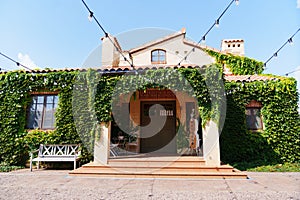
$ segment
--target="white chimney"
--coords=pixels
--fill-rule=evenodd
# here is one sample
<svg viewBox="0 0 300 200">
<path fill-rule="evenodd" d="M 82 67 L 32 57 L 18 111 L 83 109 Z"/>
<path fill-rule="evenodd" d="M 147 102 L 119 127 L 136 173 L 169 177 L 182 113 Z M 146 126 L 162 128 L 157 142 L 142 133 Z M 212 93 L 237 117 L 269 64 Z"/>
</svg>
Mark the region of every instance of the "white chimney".
<svg viewBox="0 0 300 200">
<path fill-rule="evenodd" d="M 120 46 L 115 37 L 108 35 L 110 36 L 101 38 L 102 42 L 102 67 L 118 67 L 119 65 L 120 59 L 120 55 L 119 51 L 122 51 Z"/>
<path fill-rule="evenodd" d="M 242 39 L 223 39 L 221 43 L 221 51 L 227 53 L 235 54 L 236 55 L 243 56 L 245 55 L 244 44 L 244 40 Z"/>
</svg>

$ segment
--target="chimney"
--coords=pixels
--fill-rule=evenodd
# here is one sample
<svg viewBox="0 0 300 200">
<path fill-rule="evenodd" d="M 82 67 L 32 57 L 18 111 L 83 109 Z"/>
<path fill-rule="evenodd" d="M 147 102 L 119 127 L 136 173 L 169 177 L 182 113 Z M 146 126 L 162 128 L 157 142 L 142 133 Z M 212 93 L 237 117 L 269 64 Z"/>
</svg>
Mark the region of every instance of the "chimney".
<svg viewBox="0 0 300 200">
<path fill-rule="evenodd" d="M 221 43 L 221 51 L 226 53 L 230 53 L 236 55 L 243 56 L 245 55 L 244 46 L 244 40 L 242 39 L 223 39 Z"/>
<path fill-rule="evenodd" d="M 120 54 L 117 50 L 122 51 L 120 46 L 116 38 L 112 36 L 108 35 L 110 36 L 101 38 L 102 42 L 102 67 L 117 67 L 119 66 L 120 58 Z"/>
</svg>

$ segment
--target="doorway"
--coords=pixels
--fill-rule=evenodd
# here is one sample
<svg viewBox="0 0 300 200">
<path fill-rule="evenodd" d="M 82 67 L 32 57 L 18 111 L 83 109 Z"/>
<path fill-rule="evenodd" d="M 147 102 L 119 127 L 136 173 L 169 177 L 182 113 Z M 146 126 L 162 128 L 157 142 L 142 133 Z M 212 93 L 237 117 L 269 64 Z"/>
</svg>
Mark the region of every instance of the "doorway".
<svg viewBox="0 0 300 200">
<path fill-rule="evenodd" d="M 141 127 L 145 127 L 151 123 L 151 117 L 155 117 L 157 121 L 158 120 L 162 120 L 166 119 L 165 123 L 160 130 L 155 133 L 154 130 L 148 129 L 144 129 L 141 133 L 141 135 L 152 135 L 149 137 L 142 137 L 140 140 L 140 153 L 148 153 L 152 152 L 159 153 L 177 154 L 176 139 L 176 101 L 141 101 Z"/>
</svg>

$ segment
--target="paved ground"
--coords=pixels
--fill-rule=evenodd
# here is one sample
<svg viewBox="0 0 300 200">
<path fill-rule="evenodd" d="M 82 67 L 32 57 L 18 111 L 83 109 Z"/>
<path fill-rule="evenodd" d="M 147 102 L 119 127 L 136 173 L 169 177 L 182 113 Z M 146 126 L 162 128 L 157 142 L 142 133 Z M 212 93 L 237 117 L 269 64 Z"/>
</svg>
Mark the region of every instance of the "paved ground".
<svg viewBox="0 0 300 200">
<path fill-rule="evenodd" d="M 27 169 L 7 173 L 0 173 L 0 199 L 131 199 L 220 199 L 278 199 L 300 199 L 300 173 L 248 173 L 250 179 L 246 180 L 200 180 L 168 179 L 122 179 L 110 178 L 88 177 L 77 177 L 69 176 L 67 170 L 56 170 L 58 171 L 42 170 L 31 172 Z"/>
</svg>

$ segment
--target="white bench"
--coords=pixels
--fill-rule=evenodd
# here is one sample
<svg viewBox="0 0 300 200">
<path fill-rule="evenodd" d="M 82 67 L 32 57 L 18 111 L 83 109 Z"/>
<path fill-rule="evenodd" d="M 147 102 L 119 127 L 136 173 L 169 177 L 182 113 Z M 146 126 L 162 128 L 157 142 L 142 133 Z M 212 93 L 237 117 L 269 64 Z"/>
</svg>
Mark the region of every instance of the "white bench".
<svg viewBox="0 0 300 200">
<path fill-rule="evenodd" d="M 57 145 L 53 145 L 55 144 L 48 145 L 40 144 L 40 145 L 39 149 L 34 151 L 30 152 L 30 171 L 32 171 L 32 162 L 37 162 L 37 169 L 39 169 L 39 166 L 40 162 L 74 162 L 74 169 L 76 169 L 76 162 L 79 158 L 80 153 L 79 148 L 80 145 L 75 144 Z M 39 152 L 36 158 L 32 158 L 35 152 Z"/>
</svg>

